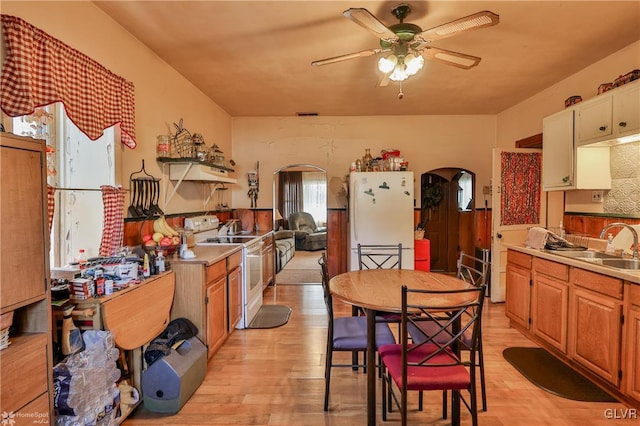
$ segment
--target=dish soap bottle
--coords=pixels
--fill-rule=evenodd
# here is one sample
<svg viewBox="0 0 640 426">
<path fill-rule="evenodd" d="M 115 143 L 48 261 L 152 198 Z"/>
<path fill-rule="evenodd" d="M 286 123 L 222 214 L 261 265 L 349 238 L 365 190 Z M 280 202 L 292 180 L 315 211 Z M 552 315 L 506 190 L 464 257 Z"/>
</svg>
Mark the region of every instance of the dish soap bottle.
<svg viewBox="0 0 640 426">
<path fill-rule="evenodd" d="M 615 253 L 615 249 L 613 245 L 613 236 L 610 232 L 607 237 L 607 243 L 606 247 L 605 252 L 608 253 L 612 254 Z"/>
<path fill-rule="evenodd" d="M 370 148 L 366 148 L 365 150 L 365 154 L 362 159 L 362 171 L 371 171 L 371 163 L 373 159 L 371 154 L 370 152 Z"/>
</svg>

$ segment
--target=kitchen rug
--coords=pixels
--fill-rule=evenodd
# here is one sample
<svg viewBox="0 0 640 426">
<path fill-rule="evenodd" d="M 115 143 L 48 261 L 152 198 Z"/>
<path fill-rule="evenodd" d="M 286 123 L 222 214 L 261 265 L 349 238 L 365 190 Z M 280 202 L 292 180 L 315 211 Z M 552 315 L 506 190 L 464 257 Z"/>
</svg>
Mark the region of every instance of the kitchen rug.
<svg viewBox="0 0 640 426">
<path fill-rule="evenodd" d="M 291 284 L 320 284 L 322 279 L 320 269 L 289 269 L 285 268 L 285 269 L 276 274 L 276 284 L 278 285 L 282 284 L 286 285 Z"/>
<path fill-rule="evenodd" d="M 290 317 L 292 310 L 290 307 L 282 305 L 262 305 L 256 315 L 247 328 L 252 329 L 276 328 L 286 324 Z"/>
<path fill-rule="evenodd" d="M 526 378 L 535 385 L 548 392 L 567 399 L 589 402 L 618 402 L 616 400 L 588 379 L 571 368 L 542 348 L 536 347 L 510 347 L 503 350 L 503 357 L 512 365 Z"/>
</svg>

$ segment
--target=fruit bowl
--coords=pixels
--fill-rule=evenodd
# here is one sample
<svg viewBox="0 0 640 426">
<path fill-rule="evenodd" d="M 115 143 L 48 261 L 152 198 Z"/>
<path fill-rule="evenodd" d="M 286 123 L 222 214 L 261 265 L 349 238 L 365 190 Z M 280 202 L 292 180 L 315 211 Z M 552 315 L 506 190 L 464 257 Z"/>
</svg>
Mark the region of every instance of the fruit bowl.
<svg viewBox="0 0 640 426">
<path fill-rule="evenodd" d="M 178 249 L 181 246 L 179 245 L 160 246 L 162 245 L 151 246 L 143 245 L 142 247 L 146 253 L 157 255 L 160 252 L 162 252 L 164 257 L 172 256 Z"/>
</svg>

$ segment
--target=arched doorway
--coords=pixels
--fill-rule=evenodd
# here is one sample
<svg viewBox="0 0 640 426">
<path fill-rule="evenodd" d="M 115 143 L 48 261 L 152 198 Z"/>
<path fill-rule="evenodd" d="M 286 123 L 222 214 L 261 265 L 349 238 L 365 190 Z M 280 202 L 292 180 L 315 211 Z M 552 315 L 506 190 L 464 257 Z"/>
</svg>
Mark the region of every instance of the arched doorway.
<svg viewBox="0 0 640 426">
<path fill-rule="evenodd" d="M 421 175 L 421 221 L 425 228 L 425 238 L 430 240 L 431 258 L 431 271 L 453 272 L 457 271 L 457 260 L 461 251 L 471 254 L 475 254 L 475 238 L 476 234 L 475 223 L 475 173 L 464 169 L 456 168 L 442 168 L 425 173 Z"/>
</svg>

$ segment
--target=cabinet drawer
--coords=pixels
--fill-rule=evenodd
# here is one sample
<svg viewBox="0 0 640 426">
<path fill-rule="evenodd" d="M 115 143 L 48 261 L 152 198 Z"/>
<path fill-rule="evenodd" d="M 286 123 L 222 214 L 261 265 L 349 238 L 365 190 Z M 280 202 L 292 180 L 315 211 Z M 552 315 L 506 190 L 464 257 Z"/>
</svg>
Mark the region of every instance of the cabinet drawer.
<svg viewBox="0 0 640 426">
<path fill-rule="evenodd" d="M 536 273 L 540 274 L 544 274 L 552 277 L 562 281 L 569 281 L 569 267 L 566 265 L 535 257 L 537 258 L 533 258 L 533 267 Z"/>
<path fill-rule="evenodd" d="M 50 413 L 49 406 L 49 393 L 44 393 L 36 399 L 16 412 L 15 415 L 13 426 L 18 426 L 40 424 L 54 424 L 56 423 L 49 418 Z"/>
<path fill-rule="evenodd" d="M 570 270 L 571 283 L 574 285 L 589 289 L 596 292 L 618 299 L 622 300 L 623 292 L 623 284 L 622 280 L 615 278 L 573 267 Z"/>
<path fill-rule="evenodd" d="M 48 391 L 47 334 L 27 334 L 17 336 L 11 338 L 12 344 L 0 352 L 0 406 L 4 412 L 14 412 L 35 399 L 40 395 Z"/>
<path fill-rule="evenodd" d="M 212 265 L 211 265 L 206 268 L 206 283 L 208 284 L 222 276 L 226 274 L 227 269 L 226 268 L 226 260 L 221 260 Z"/>
<path fill-rule="evenodd" d="M 238 251 L 227 258 L 227 271 L 231 271 L 241 265 L 242 259 L 242 252 Z"/>
<path fill-rule="evenodd" d="M 532 261 L 532 256 L 530 255 L 519 252 L 512 250 L 508 250 L 507 257 L 507 262 L 523 267 L 527 269 L 531 269 Z"/>
<path fill-rule="evenodd" d="M 628 299 L 631 305 L 636 305 L 636 306 L 640 307 L 640 284 L 638 284 L 628 283 L 629 289 L 628 295 Z"/>
</svg>

